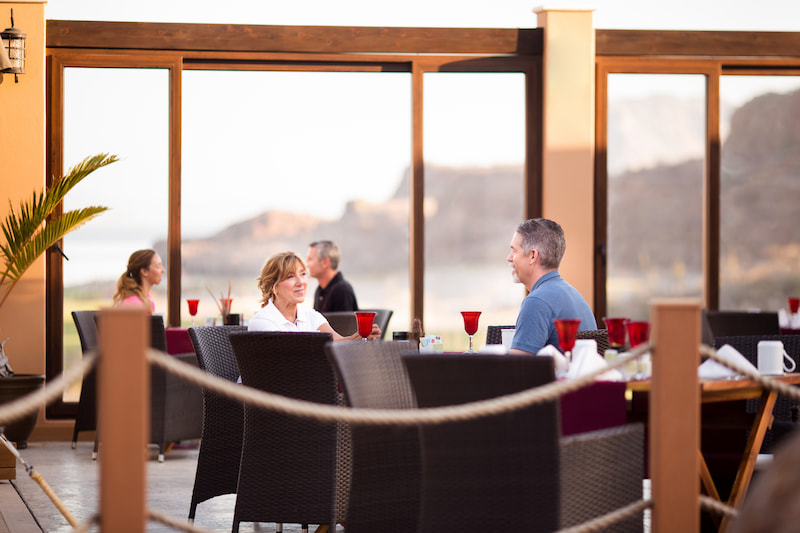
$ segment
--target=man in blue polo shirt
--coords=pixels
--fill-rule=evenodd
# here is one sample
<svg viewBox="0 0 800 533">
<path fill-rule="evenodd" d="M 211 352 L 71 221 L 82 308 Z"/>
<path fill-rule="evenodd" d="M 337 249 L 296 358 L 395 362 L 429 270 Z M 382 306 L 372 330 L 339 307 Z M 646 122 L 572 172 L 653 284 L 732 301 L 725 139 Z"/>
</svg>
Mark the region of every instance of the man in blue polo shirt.
<svg viewBox="0 0 800 533">
<path fill-rule="evenodd" d="M 546 219 L 538 218 L 525 221 L 518 226 L 511 241 L 511 252 L 506 260 L 511 264 L 513 281 L 523 284 L 530 294 L 522 301 L 510 354 L 534 354 L 549 343 L 558 347 L 558 337 L 553 321 L 558 318 L 576 318 L 582 320 L 578 331 L 598 329 L 592 310 L 579 292 L 562 278 L 557 270 L 564 255 L 566 246 L 563 230 L 556 222 Z"/>
</svg>

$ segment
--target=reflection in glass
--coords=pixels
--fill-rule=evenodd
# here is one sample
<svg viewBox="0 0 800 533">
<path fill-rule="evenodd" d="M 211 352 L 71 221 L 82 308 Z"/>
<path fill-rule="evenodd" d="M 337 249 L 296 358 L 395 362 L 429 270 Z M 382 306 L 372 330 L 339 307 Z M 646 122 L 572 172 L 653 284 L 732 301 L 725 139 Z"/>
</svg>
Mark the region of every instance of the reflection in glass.
<svg viewBox="0 0 800 533">
<path fill-rule="evenodd" d="M 506 325 L 515 323 L 524 288 L 512 282 L 507 261 L 511 236 L 523 217 L 525 118 L 524 75 L 504 73 L 429 73 L 424 76 L 425 103 L 424 130 L 425 184 L 425 252 L 424 309 L 426 334 L 442 335 L 445 350 L 461 352 L 469 348 L 460 311 L 466 308 L 480 311 L 483 325 Z M 475 335 L 475 346 L 480 350 L 485 340 L 485 327 Z"/>
<path fill-rule="evenodd" d="M 705 79 L 701 75 L 611 74 L 608 78 L 608 174 L 607 313 L 611 316 L 628 316 L 634 319 L 646 319 L 649 312 L 648 303 L 653 297 L 668 296 L 702 297 L 702 193 L 705 141 Z"/>
<path fill-rule="evenodd" d="M 305 260 L 309 242 L 332 239 L 339 246 L 342 255 L 339 270 L 354 288 L 360 308 L 389 308 L 395 312 L 388 329 L 408 330 L 409 308 L 409 169 L 411 153 L 411 119 L 410 74 L 402 73 L 218 71 L 185 71 L 183 75 L 182 176 L 181 220 L 182 236 L 182 298 L 200 298 L 197 323 L 204 323 L 218 313 L 205 288 L 209 287 L 215 294 L 231 283 L 234 309 L 247 320 L 260 308 L 260 293 L 255 280 L 265 260 L 274 253 L 292 250 Z M 304 306 L 312 307 L 316 281 L 310 277 Z M 224 104 L 217 103 L 219 94 L 227 95 Z"/>
<path fill-rule="evenodd" d="M 800 110 L 800 76 L 735 76 L 725 75 L 720 79 L 720 99 L 730 110 L 722 125 L 720 286 L 720 309 L 757 309 L 770 310 L 787 309 L 787 297 L 800 292 L 800 278 L 796 275 L 800 260 L 800 225 L 796 214 L 800 199 L 800 188 L 797 184 L 800 168 L 797 147 L 800 143 L 797 121 Z"/>
<path fill-rule="evenodd" d="M 168 74 L 167 70 L 94 68 L 65 68 L 64 169 L 68 168 L 89 155 L 105 152 L 119 155 L 120 161 L 91 176 L 70 192 L 65 201 L 65 209 L 89 205 L 104 205 L 112 208 L 65 238 L 63 248 L 68 260 L 63 262 L 64 298 L 64 316 L 63 353 L 65 370 L 81 357 L 79 338 L 70 314 L 74 310 L 91 310 L 111 305 L 117 279 L 125 270 L 130 253 L 138 249 L 153 248 L 167 236 L 168 144 Z M 166 277 L 161 284 L 152 289 L 157 312 L 166 313 Z M 79 382 L 63 396 L 66 401 L 78 401 L 80 387 Z M 166 264 L 166 254 L 161 250 L 161 256 Z"/>
</svg>

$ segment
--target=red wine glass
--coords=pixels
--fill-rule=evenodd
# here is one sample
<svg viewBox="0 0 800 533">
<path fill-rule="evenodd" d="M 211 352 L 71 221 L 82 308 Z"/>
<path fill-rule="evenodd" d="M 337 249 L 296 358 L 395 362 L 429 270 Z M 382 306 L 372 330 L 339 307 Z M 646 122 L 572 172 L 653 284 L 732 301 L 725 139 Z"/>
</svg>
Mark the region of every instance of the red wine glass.
<svg viewBox="0 0 800 533">
<path fill-rule="evenodd" d="M 620 349 L 626 344 L 627 330 L 626 325 L 630 320 L 626 318 L 604 318 L 608 333 L 609 345 L 615 349 Z"/>
<path fill-rule="evenodd" d="M 788 297 L 788 303 L 791 314 L 794 315 L 798 313 L 798 309 L 800 308 L 800 297 Z"/>
<path fill-rule="evenodd" d="M 197 315 L 198 309 L 199 299 L 187 299 L 189 313 L 192 317 L 192 326 L 195 327 L 195 316 Z"/>
<path fill-rule="evenodd" d="M 461 312 L 463 318 L 465 331 L 469 336 L 469 349 L 463 353 L 474 354 L 478 352 L 473 347 L 473 335 L 477 332 L 478 328 L 479 318 L 482 312 Z"/>
<path fill-rule="evenodd" d="M 650 327 L 649 322 L 643 321 L 631 321 L 627 323 L 628 335 L 631 349 L 648 341 L 649 339 L 649 331 Z"/>
<path fill-rule="evenodd" d="M 557 332 L 559 345 L 562 351 L 569 361 L 571 358 L 571 352 L 574 347 L 576 341 L 578 328 L 581 322 L 581 319 L 555 319 L 554 322 Z"/>
<path fill-rule="evenodd" d="M 372 331 L 373 323 L 376 312 L 355 312 L 357 322 L 358 332 L 364 341 L 366 341 Z"/>
</svg>

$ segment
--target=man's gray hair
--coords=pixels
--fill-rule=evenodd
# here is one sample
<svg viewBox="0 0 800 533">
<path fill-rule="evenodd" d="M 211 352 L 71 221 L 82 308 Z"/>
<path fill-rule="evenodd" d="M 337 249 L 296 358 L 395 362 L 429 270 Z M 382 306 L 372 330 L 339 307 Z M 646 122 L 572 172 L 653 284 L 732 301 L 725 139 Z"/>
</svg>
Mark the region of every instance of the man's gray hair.
<svg viewBox="0 0 800 533">
<path fill-rule="evenodd" d="M 338 270 L 338 268 L 341 256 L 340 251 L 337 245 L 331 241 L 327 240 L 314 241 L 308 246 L 317 249 L 318 258 L 321 262 L 326 257 L 330 259 L 330 265 L 333 270 Z"/>
<path fill-rule="evenodd" d="M 525 220 L 518 227 L 516 231 L 521 237 L 522 249 L 527 255 L 533 249 L 537 250 L 541 257 L 541 266 L 547 269 L 557 269 L 565 253 L 566 243 L 563 230 L 559 224 L 551 220 L 540 218 Z"/>
</svg>

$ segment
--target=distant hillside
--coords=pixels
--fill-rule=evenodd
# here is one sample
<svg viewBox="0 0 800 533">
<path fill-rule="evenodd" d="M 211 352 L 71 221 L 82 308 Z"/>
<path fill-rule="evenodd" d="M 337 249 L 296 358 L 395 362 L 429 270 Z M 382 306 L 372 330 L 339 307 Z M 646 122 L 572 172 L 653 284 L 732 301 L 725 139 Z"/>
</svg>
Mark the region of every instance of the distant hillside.
<svg viewBox="0 0 800 533">
<path fill-rule="evenodd" d="M 666 265 L 679 263 L 691 272 L 701 270 L 702 160 L 687 154 L 703 139 L 686 138 L 697 133 L 697 110 L 660 97 L 648 102 L 639 101 L 620 111 L 610 136 L 629 158 L 628 164 L 642 168 L 614 175 L 609 181 L 609 251 L 616 261 L 615 271 L 649 262 Z M 739 206 L 723 211 L 723 233 L 733 245 L 745 251 L 746 263 L 737 267 L 749 268 L 788 244 L 800 245 L 800 119 L 800 91 L 786 95 L 770 94 L 755 99 L 732 113 L 730 134 L 723 148 L 722 190 L 723 206 Z M 279 251 L 292 250 L 302 254 L 313 239 L 333 239 L 353 258 L 353 250 L 369 249 L 369 253 L 359 253 L 357 261 L 348 262 L 346 253 L 342 269 L 350 274 L 367 275 L 384 273 L 394 265 L 406 270 L 409 254 L 408 200 L 410 176 L 406 173 L 392 198 L 384 203 L 350 202 L 340 220 L 328 221 L 290 213 L 271 211 L 232 226 L 208 238 L 184 241 L 182 254 L 187 273 L 205 275 L 223 271 L 252 277 L 267 256 Z M 459 262 L 475 264 L 498 262 L 497 236 L 509 234 L 522 217 L 522 170 L 518 168 L 460 168 L 432 167 L 427 169 L 425 197 L 426 237 L 426 261 L 429 266 Z M 764 227 L 763 213 L 770 213 L 768 230 L 756 233 L 748 230 L 754 212 L 759 213 L 759 227 Z M 671 138 L 660 136 L 661 123 L 672 118 L 678 121 L 670 126 Z M 677 154 L 670 163 L 647 166 L 646 161 L 668 161 L 657 154 Z M 634 118 L 639 121 L 637 129 L 620 126 Z M 644 123 L 653 134 L 641 134 Z M 469 234 L 469 242 L 458 240 Z M 667 144 L 678 139 L 680 146 Z M 156 246 L 165 251 L 165 242 Z"/>
</svg>

